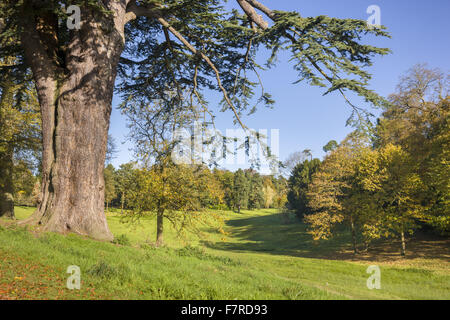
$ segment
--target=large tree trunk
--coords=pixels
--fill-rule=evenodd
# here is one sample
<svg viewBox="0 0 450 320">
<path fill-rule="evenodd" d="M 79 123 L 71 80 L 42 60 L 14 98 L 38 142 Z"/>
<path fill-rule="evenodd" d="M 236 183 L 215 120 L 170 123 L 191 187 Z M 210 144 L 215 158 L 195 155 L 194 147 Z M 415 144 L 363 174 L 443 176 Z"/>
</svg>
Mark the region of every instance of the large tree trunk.
<svg viewBox="0 0 450 320">
<path fill-rule="evenodd" d="M 34 32 L 23 33 L 23 42 L 27 44 L 25 51 L 27 59 L 32 68 L 42 113 L 43 147 L 43 174 L 41 200 L 37 210 L 27 222 L 40 225 L 43 230 L 65 233 L 72 232 L 101 240 L 112 240 L 113 237 L 107 225 L 104 209 L 104 179 L 103 172 L 107 146 L 107 136 L 109 125 L 112 99 L 118 61 L 124 45 L 123 24 L 124 4 L 117 2 L 111 2 L 112 9 L 117 15 L 106 17 L 94 12 L 93 9 L 82 8 L 82 22 L 80 30 L 74 30 L 65 55 L 65 66 L 60 66 L 52 56 L 55 45 L 56 32 L 52 28 L 55 24 L 54 17 L 33 17 L 25 27 Z"/>
<path fill-rule="evenodd" d="M 5 152 L 0 154 L 0 217 L 5 217 L 13 219 L 15 218 L 14 211 L 14 200 L 13 195 L 14 191 L 13 184 L 13 151 L 11 147 Z"/>
</svg>

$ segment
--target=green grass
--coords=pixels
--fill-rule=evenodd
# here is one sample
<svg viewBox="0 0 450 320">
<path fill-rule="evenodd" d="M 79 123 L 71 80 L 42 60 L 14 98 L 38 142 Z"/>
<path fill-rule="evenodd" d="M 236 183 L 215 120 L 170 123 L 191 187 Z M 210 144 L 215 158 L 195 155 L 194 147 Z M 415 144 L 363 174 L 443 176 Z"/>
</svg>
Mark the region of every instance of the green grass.
<svg viewBox="0 0 450 320">
<path fill-rule="evenodd" d="M 306 233 L 306 228 L 292 216 L 285 217 L 274 210 L 245 211 L 241 214 L 225 212 L 227 236 L 221 235 L 214 227 L 204 227 L 206 238 L 200 239 L 192 235 L 185 239 L 179 239 L 167 221 L 165 229 L 166 247 L 156 249 L 151 244 L 155 237 L 155 219 L 144 218 L 137 224 L 123 224 L 117 212 L 108 213 L 108 222 L 111 230 L 122 245 L 94 241 L 73 235 L 65 236 L 50 233 L 37 235 L 22 228 L 0 227 L 0 298 L 77 299 L 450 299 L 450 272 L 444 258 L 419 258 L 391 261 L 350 260 L 345 254 L 339 256 L 336 252 L 348 252 L 348 234 L 342 232 L 335 240 L 316 243 Z M 82 291 L 65 290 L 66 270 L 69 265 L 78 265 L 82 271 Z M 369 264 L 379 264 L 381 269 L 381 290 L 369 290 L 366 285 L 367 276 L 366 269 Z M 18 219 L 23 219 L 30 215 L 33 209 L 18 207 L 15 212 Z"/>
</svg>

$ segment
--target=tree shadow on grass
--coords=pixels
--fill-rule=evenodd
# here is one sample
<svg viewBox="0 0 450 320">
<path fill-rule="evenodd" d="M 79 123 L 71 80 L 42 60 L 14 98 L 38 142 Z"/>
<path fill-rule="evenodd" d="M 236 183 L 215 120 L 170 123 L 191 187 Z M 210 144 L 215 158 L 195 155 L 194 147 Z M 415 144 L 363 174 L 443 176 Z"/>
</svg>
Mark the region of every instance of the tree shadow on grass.
<svg viewBox="0 0 450 320">
<path fill-rule="evenodd" d="M 267 253 L 277 255 L 283 255 L 314 258 L 329 258 L 334 252 L 349 248 L 350 238 L 346 232 L 338 232 L 335 238 L 330 241 L 314 241 L 309 233 L 307 233 L 307 227 L 302 223 L 292 214 L 287 217 L 283 214 L 273 214 L 269 215 L 254 216 L 247 218 L 237 215 L 236 219 L 231 219 L 226 222 L 226 230 L 229 234 L 228 240 L 214 243 L 204 241 L 204 245 L 214 249 L 238 252 L 256 252 Z"/>
<path fill-rule="evenodd" d="M 321 259 L 336 260 L 369 261 L 390 261 L 404 258 L 400 256 L 400 243 L 396 240 L 384 240 L 375 242 L 369 251 L 355 255 L 352 250 L 350 233 L 343 228 L 337 230 L 335 237 L 329 240 L 314 241 L 311 235 L 307 233 L 307 226 L 301 222 L 293 214 L 287 215 L 279 213 L 275 214 L 247 217 L 238 215 L 226 222 L 226 230 L 230 233 L 228 241 L 216 242 L 202 242 L 205 246 L 214 249 L 237 252 L 248 253 L 248 252 Z M 441 259 L 450 262 L 450 239 L 424 234 L 420 232 L 408 241 L 407 254 L 406 259 L 422 258 L 431 259 Z"/>
</svg>

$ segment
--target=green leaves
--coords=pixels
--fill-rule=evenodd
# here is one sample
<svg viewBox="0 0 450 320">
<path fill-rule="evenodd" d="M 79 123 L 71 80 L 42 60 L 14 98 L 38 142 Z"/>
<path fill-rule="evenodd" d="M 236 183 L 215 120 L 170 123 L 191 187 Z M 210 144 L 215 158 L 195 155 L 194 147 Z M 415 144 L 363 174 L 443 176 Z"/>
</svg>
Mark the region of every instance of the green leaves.
<svg viewBox="0 0 450 320">
<path fill-rule="evenodd" d="M 366 106 L 356 106 L 344 95 L 346 91 L 354 92 L 370 105 L 378 108 L 385 104 L 385 100 L 377 94 L 367 88 L 372 75 L 363 68 L 372 66 L 374 56 L 389 54 L 389 49 L 363 44 L 363 37 L 371 35 L 385 37 L 390 37 L 384 28 L 370 28 L 365 21 L 352 19 L 340 19 L 323 16 L 304 18 L 294 12 L 288 12 L 274 11 L 274 25 L 262 33 L 259 41 L 273 51 L 266 65 L 272 65 L 276 58 L 277 53 L 282 49 L 291 51 L 291 60 L 299 74 L 299 78 L 295 83 L 305 81 L 312 85 L 327 88 L 324 95 L 337 91 L 342 95 L 354 112 L 347 123 L 362 128 L 364 122 L 369 122 L 371 115 Z"/>
<path fill-rule="evenodd" d="M 274 66 L 278 53 L 282 50 L 291 51 L 291 61 L 300 76 L 296 82 L 306 81 L 311 85 L 327 88 L 324 94 L 335 92 L 342 94 L 355 113 L 353 119 L 347 123 L 358 127 L 372 116 L 367 110 L 367 106 L 356 106 L 343 94 L 348 90 L 362 97 L 364 101 L 373 106 L 381 106 L 385 101 L 375 93 L 367 88 L 371 75 L 364 69 L 372 64 L 372 60 L 375 56 L 389 54 L 389 49 L 376 47 L 362 43 L 365 36 L 389 37 L 384 28 L 370 28 L 364 20 L 340 19 L 323 16 L 305 18 L 296 12 L 271 11 L 266 15 L 274 22 L 269 28 L 259 29 L 251 19 L 235 10 L 227 11 L 221 1 L 213 0 L 192 1 L 187 0 L 161 2 L 161 10 L 169 24 L 176 30 L 195 48 L 208 57 L 217 70 L 213 71 L 211 65 L 198 55 L 193 55 L 188 48 L 175 39 L 162 39 L 162 28 L 151 19 L 141 18 L 127 27 L 128 41 L 125 51 L 126 55 L 143 58 L 139 60 L 124 58 L 118 72 L 123 82 L 117 88 L 124 98 L 132 97 L 146 103 L 162 97 L 167 88 L 181 87 L 181 89 L 200 93 L 194 96 L 193 102 L 206 106 L 205 102 L 200 98 L 202 89 L 224 90 L 228 93 L 230 100 L 224 95 L 221 112 L 234 107 L 236 120 L 245 111 L 252 115 L 260 103 L 271 107 L 275 102 L 263 88 L 263 83 L 257 71 L 263 68 L 256 60 L 257 53 L 264 47 L 270 50 L 271 56 L 264 62 L 267 69 Z M 214 78 L 220 78 L 223 88 L 216 83 Z M 256 1 L 247 2 L 254 6 Z M 262 88 L 259 96 L 257 87 Z"/>
</svg>

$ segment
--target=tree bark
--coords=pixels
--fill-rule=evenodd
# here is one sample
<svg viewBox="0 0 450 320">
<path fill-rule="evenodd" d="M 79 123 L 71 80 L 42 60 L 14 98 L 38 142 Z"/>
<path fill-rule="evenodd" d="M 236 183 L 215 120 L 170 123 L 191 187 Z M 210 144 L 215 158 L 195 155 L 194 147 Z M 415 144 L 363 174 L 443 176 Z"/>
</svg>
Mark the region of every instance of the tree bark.
<svg viewBox="0 0 450 320">
<path fill-rule="evenodd" d="M 104 178 L 103 174 L 114 84 L 119 58 L 124 46 L 124 25 L 125 5 L 124 1 L 110 1 L 109 5 L 114 15 L 103 15 L 91 8 L 83 7 L 81 29 L 73 30 L 65 54 L 65 65 L 61 66 L 52 56 L 56 33 L 51 28 L 54 18 L 36 17 L 32 12 L 24 22 L 24 27 L 28 30 L 22 34 L 26 58 L 32 69 L 41 109 L 43 138 L 42 181 L 41 201 L 37 210 L 25 223 L 37 224 L 45 231 L 51 231 L 63 233 L 72 232 L 101 240 L 112 241 L 113 237 L 108 227 L 104 210 Z"/>
<path fill-rule="evenodd" d="M 164 211 L 160 209 L 157 214 L 157 233 L 156 246 L 159 247 L 163 245 L 164 244 L 163 237 L 163 225 L 164 215 Z"/>
<path fill-rule="evenodd" d="M 13 183 L 13 152 L 12 148 L 8 148 L 8 150 L 0 155 L 0 217 L 5 217 L 13 219 L 15 218 L 14 209 L 14 200 L 13 196 L 14 192 Z"/>
</svg>

